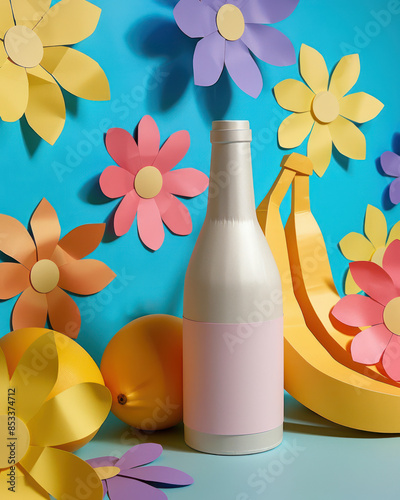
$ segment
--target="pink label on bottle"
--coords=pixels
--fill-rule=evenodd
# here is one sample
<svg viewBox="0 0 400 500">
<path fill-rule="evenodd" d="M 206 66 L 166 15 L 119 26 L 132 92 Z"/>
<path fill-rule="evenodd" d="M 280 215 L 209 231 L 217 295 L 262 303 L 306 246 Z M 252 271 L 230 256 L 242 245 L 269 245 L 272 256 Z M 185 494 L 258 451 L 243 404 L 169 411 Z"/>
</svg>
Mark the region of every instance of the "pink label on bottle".
<svg viewBox="0 0 400 500">
<path fill-rule="evenodd" d="M 194 430 L 205 433 L 223 435 L 239 435 L 266 432 L 283 424 L 283 318 L 260 323 L 240 324 L 220 324 L 196 322 L 184 318 L 183 329 L 183 362 L 184 424 Z"/>
</svg>

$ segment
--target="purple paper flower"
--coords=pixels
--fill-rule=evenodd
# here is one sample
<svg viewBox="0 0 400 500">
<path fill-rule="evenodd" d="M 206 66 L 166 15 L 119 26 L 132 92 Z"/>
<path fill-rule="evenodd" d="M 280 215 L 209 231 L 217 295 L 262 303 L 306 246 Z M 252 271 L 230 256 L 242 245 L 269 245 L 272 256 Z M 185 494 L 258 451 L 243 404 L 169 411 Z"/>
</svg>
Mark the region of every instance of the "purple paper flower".
<svg viewBox="0 0 400 500">
<path fill-rule="evenodd" d="M 230 75 L 239 88 L 251 96 L 256 98 L 260 94 L 263 84 L 261 74 L 256 63 L 250 54 L 249 49 L 257 57 L 265 62 L 277 66 L 286 66 L 296 63 L 296 57 L 293 45 L 287 37 L 275 28 L 265 25 L 281 21 L 288 17 L 298 4 L 299 0 L 180 0 L 174 9 L 174 17 L 180 29 L 188 36 L 192 38 L 202 38 L 196 45 L 193 60 L 195 85 L 206 86 L 213 85 L 219 78 L 225 65 Z"/>
<path fill-rule="evenodd" d="M 110 456 L 87 460 L 87 461 L 94 469 L 102 481 L 104 493 L 104 497 L 107 493 L 110 500 L 124 500 L 132 498 L 151 500 L 164 500 L 168 497 L 161 491 L 155 486 L 185 486 L 193 483 L 193 478 L 187 474 L 176 469 L 162 466 L 153 466 L 141 467 L 152 462 L 161 455 L 163 449 L 161 445 L 152 443 L 138 444 L 132 448 L 120 458 Z"/>
<path fill-rule="evenodd" d="M 381 164 L 383 170 L 387 175 L 393 177 L 397 178 L 391 182 L 389 189 L 389 195 L 390 201 L 394 204 L 398 204 L 400 201 L 400 156 L 395 153 L 390 151 L 387 151 L 382 154 L 380 158 Z"/>
</svg>

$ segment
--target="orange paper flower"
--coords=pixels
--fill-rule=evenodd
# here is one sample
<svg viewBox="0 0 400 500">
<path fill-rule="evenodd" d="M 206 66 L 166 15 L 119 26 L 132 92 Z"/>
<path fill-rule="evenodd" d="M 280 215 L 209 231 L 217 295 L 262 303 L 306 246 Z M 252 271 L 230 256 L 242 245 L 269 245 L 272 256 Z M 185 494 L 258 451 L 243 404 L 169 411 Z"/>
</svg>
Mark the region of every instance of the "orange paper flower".
<svg viewBox="0 0 400 500">
<path fill-rule="evenodd" d="M 91 224 L 77 227 L 60 240 L 61 229 L 56 212 L 47 200 L 43 198 L 33 214 L 30 222 L 33 238 L 19 221 L 9 216 L 0 214 L 0 250 L 18 262 L 5 262 L 0 264 L 0 299 L 9 299 L 21 293 L 15 305 L 12 316 L 12 325 L 14 329 L 29 327 L 45 327 L 47 315 L 53 329 L 76 339 L 80 329 L 81 318 L 79 309 L 75 302 L 64 290 L 77 294 L 86 295 L 97 293 L 110 283 L 117 276 L 103 262 L 91 259 L 80 260 L 91 253 L 99 244 L 104 234 L 105 224 Z"/>
</svg>

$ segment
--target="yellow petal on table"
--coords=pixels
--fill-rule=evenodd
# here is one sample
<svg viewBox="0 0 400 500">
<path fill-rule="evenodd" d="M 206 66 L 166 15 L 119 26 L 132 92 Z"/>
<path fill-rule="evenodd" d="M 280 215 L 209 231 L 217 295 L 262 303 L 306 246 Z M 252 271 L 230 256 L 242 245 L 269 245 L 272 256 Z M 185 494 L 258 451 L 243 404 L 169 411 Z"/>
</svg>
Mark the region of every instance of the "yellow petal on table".
<svg viewBox="0 0 400 500">
<path fill-rule="evenodd" d="M 7 476 L 8 470 L 0 473 L 0 498 L 8 500 L 49 500 L 49 496 L 46 491 L 42 488 L 27 474 L 17 465 L 15 469 L 16 479 L 16 485 L 15 492 L 11 492 L 7 489 L 11 486 L 7 481 L 9 481 L 9 476 Z"/>
<path fill-rule="evenodd" d="M 86 500 L 102 500 L 104 495 L 101 481 L 91 466 L 81 459 L 71 453 L 54 448 L 48 447 L 44 448 L 31 446 L 25 456 L 19 463 L 22 467 L 41 487 L 58 500 L 83 498 Z"/>
<path fill-rule="evenodd" d="M 60 237 L 61 229 L 56 211 L 48 201 L 44 198 L 43 198 L 31 217 L 30 224 L 37 247 L 37 254 L 38 260 L 43 259 L 49 259 L 52 255 L 58 242 Z"/>
<path fill-rule="evenodd" d="M 42 18 L 46 11 L 50 8 L 51 0 L 11 0 L 12 5 L 15 19 L 17 25 L 23 25 L 28 27 L 32 29 L 38 22 Z"/>
<path fill-rule="evenodd" d="M 46 332 L 27 348 L 18 364 L 10 381 L 10 387 L 16 388 L 16 402 L 17 416 L 26 423 L 39 411 L 55 384 L 58 376 L 58 355 L 53 332 Z"/>
<path fill-rule="evenodd" d="M 317 175 L 321 177 L 325 172 L 330 163 L 332 150 L 332 141 L 328 125 L 323 125 L 316 122 L 311 132 L 307 148 L 307 155 L 313 164 L 313 168 Z"/>
<path fill-rule="evenodd" d="M 363 92 L 359 92 L 357 93 L 351 94 L 344 97 L 339 101 L 340 110 L 340 114 L 346 118 L 358 123 L 364 123 L 376 117 L 382 109 L 384 105 L 379 100 L 368 94 Z"/>
<path fill-rule="evenodd" d="M 356 83 L 360 72 L 360 62 L 358 54 L 353 54 L 342 57 L 336 66 L 332 74 L 329 89 L 338 99 L 342 98 Z"/>
<path fill-rule="evenodd" d="M 376 249 L 386 246 L 387 234 L 387 225 L 385 217 L 383 213 L 377 208 L 371 205 L 368 205 L 366 211 L 365 219 L 364 224 L 364 230 L 365 234 L 375 248 Z"/>
<path fill-rule="evenodd" d="M 359 293 L 361 290 L 352 277 L 350 269 L 348 269 L 345 280 L 344 290 L 346 295 Z"/>
<path fill-rule="evenodd" d="M 66 47 L 47 47 L 44 51 L 44 56 L 41 62 L 41 66 L 47 70 L 58 82 L 67 91 L 79 97 L 91 100 L 110 100 L 110 94 L 109 84 L 106 75 L 97 62 L 86 55 L 72 48 Z"/>
<path fill-rule="evenodd" d="M 99 20 L 101 9 L 85 0 L 62 0 L 54 5 L 44 16 L 34 29 L 35 33 L 39 36 L 44 46 L 71 45 L 79 42 L 90 36 L 95 30 Z"/>
<path fill-rule="evenodd" d="M 10 1 L 8 0 L 0 0 L 0 39 L 3 39 L 6 32 L 10 28 L 15 25 L 12 11 Z"/>
<path fill-rule="evenodd" d="M 278 140 L 280 146 L 287 149 L 296 147 L 300 145 L 310 132 L 314 122 L 310 112 L 306 112 L 302 113 L 293 113 L 283 120 L 278 130 Z"/>
<path fill-rule="evenodd" d="M 279 105 L 285 109 L 296 112 L 303 112 L 311 110 L 311 104 L 315 94 L 302 82 L 292 79 L 287 79 L 277 84 L 273 89 L 275 97 Z"/>
<path fill-rule="evenodd" d="M 400 241 L 400 221 L 398 221 L 392 228 L 389 233 L 387 244 L 388 245 L 393 241 L 396 239 L 399 239 Z"/>
<path fill-rule="evenodd" d="M 30 269 L 36 261 L 36 247 L 29 233 L 22 223 L 16 219 L 10 216 L 4 214 L 0 214 L 0 251 L 24 265 L 26 268 Z"/>
<path fill-rule="evenodd" d="M 31 437 L 31 444 L 37 446 L 51 446 L 55 447 L 86 438 L 98 430 L 108 416 L 111 406 L 112 400 L 110 392 L 105 386 L 94 383 L 82 383 L 71 387 L 45 403 L 33 419 L 27 424 Z"/>
<path fill-rule="evenodd" d="M 328 124 L 333 142 L 338 151 L 345 156 L 354 159 L 365 159 L 366 153 L 366 142 L 363 133 L 359 130 L 357 126 L 345 118 L 338 116 L 334 121 Z"/>
<path fill-rule="evenodd" d="M 323 56 L 316 50 L 304 44 L 301 45 L 299 60 L 300 62 L 300 71 L 301 75 L 307 84 L 312 90 L 316 94 L 321 91 L 326 91 L 328 87 L 329 73 Z"/>
<path fill-rule="evenodd" d="M 374 253 L 375 249 L 372 243 L 363 235 L 355 232 L 351 232 L 342 238 L 339 243 L 339 246 L 342 253 L 348 260 L 353 261 L 369 261 Z"/>
<path fill-rule="evenodd" d="M 27 74 L 25 69 L 7 60 L 0 68 L 0 117 L 3 121 L 12 122 L 19 120 L 23 115 L 27 107 L 29 90 Z"/>
<path fill-rule="evenodd" d="M 7 413 L 8 399 L 9 378 L 9 374 L 6 359 L 1 348 L 0 351 L 0 415 L 3 415 Z"/>
<path fill-rule="evenodd" d="M 54 144 L 64 128 L 66 113 L 64 99 L 61 91 L 58 85 L 52 77 L 42 68 L 39 66 L 35 68 L 28 70 L 29 85 L 30 91 L 28 106 L 26 112 L 26 118 L 29 124 L 36 133 L 50 144 Z"/>
</svg>

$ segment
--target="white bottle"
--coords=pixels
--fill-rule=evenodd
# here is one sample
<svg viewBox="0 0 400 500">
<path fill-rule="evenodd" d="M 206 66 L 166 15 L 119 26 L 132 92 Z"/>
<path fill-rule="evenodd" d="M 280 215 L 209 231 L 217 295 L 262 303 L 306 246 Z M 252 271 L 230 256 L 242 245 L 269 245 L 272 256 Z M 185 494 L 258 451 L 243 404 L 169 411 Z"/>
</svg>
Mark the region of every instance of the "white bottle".
<svg viewBox="0 0 400 500">
<path fill-rule="evenodd" d="M 206 218 L 192 255 L 185 278 L 183 342 L 183 383 L 185 440 L 189 446 L 200 451 L 216 454 L 231 455 L 257 453 L 273 448 L 282 442 L 283 420 L 283 319 L 281 282 L 277 267 L 256 217 L 250 153 L 251 132 L 248 121 L 213 121 L 211 136 L 212 150 L 209 194 Z"/>
</svg>

